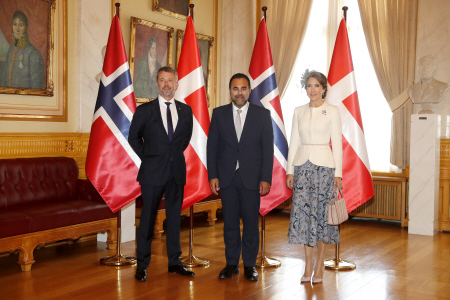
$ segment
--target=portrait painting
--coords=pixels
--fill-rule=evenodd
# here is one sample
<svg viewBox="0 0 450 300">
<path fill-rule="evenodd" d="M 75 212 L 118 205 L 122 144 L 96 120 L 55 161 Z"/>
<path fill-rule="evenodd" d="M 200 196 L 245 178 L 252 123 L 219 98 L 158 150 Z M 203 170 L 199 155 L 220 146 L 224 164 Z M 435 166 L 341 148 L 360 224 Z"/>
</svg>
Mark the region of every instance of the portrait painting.
<svg viewBox="0 0 450 300">
<path fill-rule="evenodd" d="M 55 0 L 0 0 L 0 93 L 28 95 L 44 95 L 49 96 L 53 95 L 52 71 L 51 70 L 53 35 L 53 18 L 55 6 Z"/>
<path fill-rule="evenodd" d="M 152 0 L 153 4 L 152 9 L 157 12 L 163 14 L 179 19 L 186 20 L 189 14 L 189 5 L 193 1 L 189 0 Z"/>
<path fill-rule="evenodd" d="M 163 66 L 172 66 L 173 36 L 174 28 L 132 17 L 131 22 L 130 55 L 130 69 L 133 80 L 135 96 L 138 102 L 146 102 L 156 98 L 159 93 L 156 83 L 156 79 L 157 71 Z"/>
<path fill-rule="evenodd" d="M 214 41 L 214 37 L 209 36 L 200 34 L 196 34 L 200 55 L 204 78 L 206 93 L 207 94 L 208 106 L 210 105 L 210 85 L 212 69 L 212 57 Z M 177 53 L 176 55 L 177 59 L 177 68 L 181 52 L 182 45 L 184 34 L 184 30 L 177 30 Z"/>
</svg>

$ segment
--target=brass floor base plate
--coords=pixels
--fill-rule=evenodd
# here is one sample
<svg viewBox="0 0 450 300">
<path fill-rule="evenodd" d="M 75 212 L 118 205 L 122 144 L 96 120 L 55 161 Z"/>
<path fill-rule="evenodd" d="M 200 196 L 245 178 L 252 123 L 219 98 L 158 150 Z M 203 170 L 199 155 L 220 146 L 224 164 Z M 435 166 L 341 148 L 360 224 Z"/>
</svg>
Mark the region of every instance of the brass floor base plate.
<svg viewBox="0 0 450 300">
<path fill-rule="evenodd" d="M 339 259 L 340 260 L 332 259 L 327 259 L 329 260 L 325 260 L 324 265 L 325 263 L 325 269 L 331 270 L 346 271 L 352 270 L 356 269 L 356 265 L 352 262 L 347 261 Z"/>
<path fill-rule="evenodd" d="M 255 267 L 262 268 L 272 267 L 276 268 L 281 266 L 281 262 L 278 260 L 266 257 L 267 256 L 261 257 L 262 256 L 258 257 L 256 262 Z"/>
<path fill-rule="evenodd" d="M 180 259 L 185 266 L 189 268 L 198 267 L 209 267 L 209 263 L 210 264 L 208 260 L 203 258 L 192 256 L 189 256 L 185 257 L 180 257 Z"/>
<path fill-rule="evenodd" d="M 118 266 L 133 265 L 137 263 L 137 261 L 135 257 L 127 256 L 119 255 L 121 256 L 113 255 L 115 256 L 110 256 L 104 257 L 100 259 L 100 263 L 105 265 L 114 266 Z"/>
</svg>

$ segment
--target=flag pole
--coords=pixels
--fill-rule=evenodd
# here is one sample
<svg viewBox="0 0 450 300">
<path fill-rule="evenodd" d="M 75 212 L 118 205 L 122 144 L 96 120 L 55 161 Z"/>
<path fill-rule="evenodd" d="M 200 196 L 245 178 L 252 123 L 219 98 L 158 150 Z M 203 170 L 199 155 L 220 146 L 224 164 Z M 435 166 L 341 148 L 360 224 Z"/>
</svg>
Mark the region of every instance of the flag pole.
<svg viewBox="0 0 450 300">
<path fill-rule="evenodd" d="M 189 244 L 189 255 L 184 257 L 180 257 L 181 262 L 186 266 L 190 268 L 195 267 L 209 267 L 209 260 L 208 260 L 204 258 L 197 257 L 193 255 L 193 247 L 194 225 L 194 212 L 193 205 L 191 205 L 190 208 L 190 217 L 189 215 L 190 221 Z M 191 17 L 193 21 L 194 18 L 194 14 L 193 10 L 194 8 L 194 4 L 190 4 L 189 7 L 189 14 Z"/>
<path fill-rule="evenodd" d="M 265 256 L 265 216 L 261 215 L 261 242 L 260 240 L 261 246 L 261 256 L 258 257 L 256 261 L 255 267 L 263 268 L 272 267 L 279 267 L 281 266 L 281 262 L 277 259 L 269 258 Z M 268 7 L 264 6 L 262 8 L 264 18 L 267 23 L 266 13 Z"/>
<path fill-rule="evenodd" d="M 104 265 L 113 266 L 118 266 L 133 265 L 137 263 L 137 261 L 135 257 L 122 255 L 121 250 L 121 208 L 117 213 L 117 241 L 116 254 L 113 256 L 107 256 L 100 259 L 100 263 Z M 116 9 L 116 14 L 119 18 L 120 3 L 115 3 Z"/>
<path fill-rule="evenodd" d="M 338 242 L 335 246 L 335 258 L 331 259 L 328 259 L 324 261 L 325 268 L 331 270 L 343 271 L 346 270 L 352 270 L 356 269 L 356 264 L 352 262 L 340 259 L 340 250 Z M 347 12 L 348 8 L 349 7 L 345 6 L 341 9 L 343 10 L 344 19 L 347 20 Z M 340 225 L 338 225 L 338 229 L 340 233 Z"/>
</svg>

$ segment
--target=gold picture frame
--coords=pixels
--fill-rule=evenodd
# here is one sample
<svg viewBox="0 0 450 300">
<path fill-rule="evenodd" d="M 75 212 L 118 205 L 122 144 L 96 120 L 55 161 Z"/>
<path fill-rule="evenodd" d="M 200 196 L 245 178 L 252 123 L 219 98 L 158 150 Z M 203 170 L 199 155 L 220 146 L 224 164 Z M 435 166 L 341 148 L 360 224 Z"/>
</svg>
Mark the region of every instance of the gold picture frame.
<svg viewBox="0 0 450 300">
<path fill-rule="evenodd" d="M 192 0 L 181 0 L 176 3 L 167 3 L 167 0 L 151 0 L 153 1 L 152 10 L 159 13 L 172 17 L 186 21 L 189 14 L 189 6 L 192 2 Z M 185 14 L 181 11 L 185 11 L 186 14 Z"/>
<path fill-rule="evenodd" d="M 136 99 L 136 103 L 144 103 L 156 98 L 158 94 L 156 84 L 152 84 L 156 81 L 156 73 L 161 66 L 172 66 L 173 38 L 174 28 L 141 19 L 135 17 L 131 17 L 130 36 L 130 47 L 129 58 L 130 70 L 134 87 Z M 150 66 L 149 59 L 154 61 L 154 65 L 153 70 Z"/>
<path fill-rule="evenodd" d="M 14 87 L 10 87 L 0 86 L 0 120 L 37 121 L 52 121 L 63 122 L 67 121 L 67 0 L 41 0 L 40 5 L 48 5 L 48 24 L 45 30 L 47 49 L 47 55 L 42 57 L 44 60 L 44 75 L 45 88 L 40 89 L 36 88 Z M 4 0 L 11 6 L 11 9 L 18 10 L 16 1 Z M 20 9 L 25 11 L 24 6 L 25 2 L 16 0 L 21 3 Z M 28 99 L 27 95 L 38 96 L 42 97 L 30 97 L 34 99 Z M 30 1 L 30 5 L 37 3 L 34 1 Z M 30 26 L 33 19 L 28 20 Z M 38 9 L 37 7 L 31 6 L 32 9 Z M 27 63 L 24 59 L 23 66 Z M 5 68 L 7 64 L 7 60 L 5 60 Z M 36 17 L 30 14 L 31 18 Z M 29 31 L 33 30 L 32 26 Z"/>
<path fill-rule="evenodd" d="M 212 73 L 213 57 L 214 37 L 201 34 L 196 34 L 199 47 L 200 55 L 202 62 L 202 66 L 204 74 L 205 82 L 206 93 L 207 97 L 208 107 L 210 107 L 211 89 L 212 82 L 211 81 Z M 176 65 L 178 69 L 178 64 L 180 56 L 183 37 L 185 30 L 177 30 L 177 37 L 176 60 Z M 208 63 L 204 64 L 205 60 Z M 207 55 L 207 57 L 204 56 Z"/>
</svg>

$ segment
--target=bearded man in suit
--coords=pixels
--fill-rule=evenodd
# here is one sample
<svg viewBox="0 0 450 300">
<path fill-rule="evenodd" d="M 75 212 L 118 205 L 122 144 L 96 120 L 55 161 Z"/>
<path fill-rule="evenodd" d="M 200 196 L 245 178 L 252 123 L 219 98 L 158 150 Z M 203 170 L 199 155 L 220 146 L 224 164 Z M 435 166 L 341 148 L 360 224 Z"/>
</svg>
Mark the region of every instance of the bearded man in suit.
<svg viewBox="0 0 450 300">
<path fill-rule="evenodd" d="M 176 72 L 173 68 L 166 66 L 158 70 L 156 83 L 160 95 L 154 100 L 137 107 L 130 128 L 128 142 L 142 160 L 137 179 L 141 186 L 143 204 L 137 241 L 137 268 L 135 276 L 137 281 L 147 281 L 147 274 L 146 270 L 150 262 L 151 256 L 151 244 L 153 236 L 153 230 L 158 208 L 163 195 L 165 194 L 165 204 L 167 231 L 167 238 L 168 272 L 186 276 L 194 276 L 195 273 L 187 269 L 180 261 L 181 250 L 180 243 L 180 231 L 181 209 L 183 200 L 184 186 L 186 182 L 186 166 L 184 151 L 188 146 L 191 138 L 193 127 L 193 116 L 191 107 L 174 99 L 174 95 L 178 85 L 178 77 Z"/>
<path fill-rule="evenodd" d="M 220 279 L 232 278 L 233 274 L 239 274 L 239 261 L 242 247 L 242 254 L 245 278 L 250 281 L 257 281 L 259 277 L 255 267 L 259 246 L 259 218 L 260 196 L 269 193 L 272 178 L 273 158 L 274 152 L 272 122 L 269 110 L 247 102 L 251 93 L 250 80 L 246 75 L 239 73 L 232 76 L 229 83 L 229 87 L 232 103 L 214 109 L 209 130 L 207 146 L 207 165 L 211 191 L 217 195 L 220 187 L 221 192 L 224 223 L 224 234 L 226 266 L 219 274 Z M 243 227 L 242 241 L 240 230 L 240 217 L 242 217 Z"/>
</svg>

